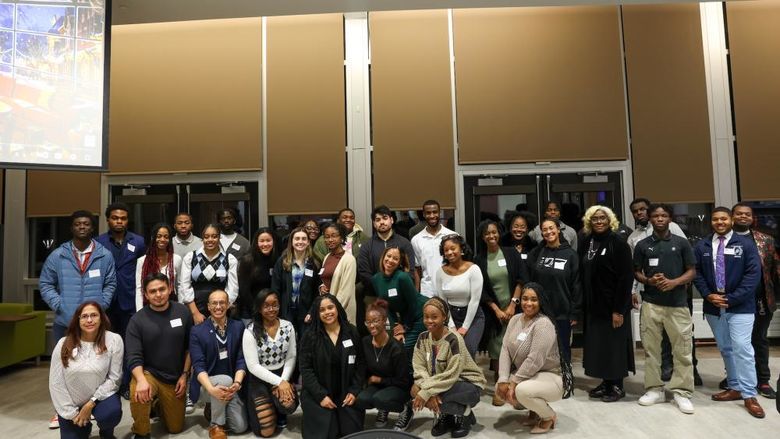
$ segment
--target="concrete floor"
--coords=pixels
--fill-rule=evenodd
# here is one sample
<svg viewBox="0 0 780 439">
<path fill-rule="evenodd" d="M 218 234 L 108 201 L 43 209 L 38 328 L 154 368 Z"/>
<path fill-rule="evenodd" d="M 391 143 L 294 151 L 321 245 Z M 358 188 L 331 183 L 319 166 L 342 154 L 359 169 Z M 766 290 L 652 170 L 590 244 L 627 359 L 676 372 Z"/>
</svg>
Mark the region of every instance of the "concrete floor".
<svg viewBox="0 0 780 439">
<path fill-rule="evenodd" d="M 683 415 L 670 403 L 644 408 L 635 402 L 643 392 L 643 365 L 644 355 L 639 349 L 636 354 L 638 373 L 626 380 L 627 397 L 619 402 L 610 404 L 588 400 L 586 391 L 597 384 L 596 380 L 584 377 L 580 362 L 581 350 L 574 349 L 576 388 L 574 398 L 551 404 L 558 414 L 558 423 L 551 435 L 562 438 L 658 438 L 665 435 L 671 438 L 765 438 L 780 437 L 780 415 L 775 408 L 775 401 L 758 398 L 768 415 L 762 420 L 752 418 L 743 408 L 741 402 L 712 402 L 709 395 L 717 392 L 717 384 L 723 377 L 723 364 L 715 347 L 698 348 L 699 369 L 704 380 L 704 386 L 698 387 L 693 400 L 696 410 L 695 415 Z M 59 431 L 47 429 L 47 422 L 53 412 L 48 393 L 48 362 L 37 367 L 31 363 L 0 370 L 0 439 L 13 438 L 57 438 Z M 520 426 L 518 419 L 525 413 L 512 410 L 507 406 L 498 408 L 491 405 L 492 390 L 483 393 L 482 401 L 475 409 L 478 422 L 469 438 L 490 438 L 510 436 L 530 436 L 527 427 Z M 159 424 L 153 424 L 153 437 L 207 438 L 206 423 L 202 416 L 202 410 L 198 409 L 194 414 L 186 416 L 186 430 L 178 435 L 166 435 Z M 425 411 L 416 416 L 409 431 L 424 438 L 430 438 L 432 413 Z M 300 410 L 289 417 L 289 427 L 276 437 L 297 438 L 301 435 L 300 425 L 302 414 Z M 118 438 L 129 438 L 132 421 L 128 402 L 123 401 L 124 416 L 116 432 Z M 771 354 L 770 366 L 775 380 L 780 369 L 780 348 L 774 347 Z M 369 412 L 366 417 L 366 426 L 373 426 L 374 412 Z M 478 361 L 487 368 L 487 359 L 481 356 Z M 250 432 L 236 437 L 248 438 L 254 437 Z M 488 373 L 490 387 L 493 373 Z M 96 427 L 92 437 L 97 437 Z"/>
</svg>

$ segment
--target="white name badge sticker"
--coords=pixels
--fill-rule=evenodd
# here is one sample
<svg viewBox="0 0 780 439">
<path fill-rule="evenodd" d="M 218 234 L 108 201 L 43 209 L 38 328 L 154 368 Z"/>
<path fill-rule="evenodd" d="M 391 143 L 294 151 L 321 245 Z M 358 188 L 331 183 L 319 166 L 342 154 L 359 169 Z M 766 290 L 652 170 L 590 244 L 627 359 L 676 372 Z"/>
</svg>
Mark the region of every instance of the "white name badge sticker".
<svg viewBox="0 0 780 439">
<path fill-rule="evenodd" d="M 343 340 L 342 345 L 343 343 L 343 347 L 347 348 L 348 347 L 352 347 L 353 345 L 353 343 L 351 339 L 345 339 L 347 340 Z"/>
<path fill-rule="evenodd" d="M 601 253 L 602 256 L 606 254 L 606 248 L 604 248 Z"/>
<path fill-rule="evenodd" d="M 521 342 L 525 341 L 528 335 L 528 334 L 524 332 L 520 332 L 517 337 L 517 340 Z"/>
<path fill-rule="evenodd" d="M 349 355 L 348 358 L 348 364 L 355 364 L 356 360 L 356 355 Z"/>
<path fill-rule="evenodd" d="M 182 322 L 181 318 L 177 318 L 169 321 L 172 328 L 178 327 L 182 326 Z"/>
<path fill-rule="evenodd" d="M 565 260 L 556 260 L 554 263 L 554 269 L 560 270 L 564 270 L 567 261 Z"/>
<path fill-rule="evenodd" d="M 308 277 L 313 277 L 313 270 L 309 269 L 305 269 L 304 271 L 304 275 Z"/>
<path fill-rule="evenodd" d="M 228 353 L 226 349 L 221 349 L 219 352 L 219 359 L 222 360 L 227 359 L 228 357 Z"/>
<path fill-rule="evenodd" d="M 724 254 L 727 255 L 735 255 L 735 249 L 733 248 L 724 248 Z"/>
<path fill-rule="evenodd" d="M 521 259 L 526 260 L 528 257 L 528 255 L 523 253 L 522 255 L 521 253 Z"/>
<path fill-rule="evenodd" d="M 497 261 L 499 267 L 505 267 L 507 264 L 505 259 L 501 259 Z"/>
<path fill-rule="evenodd" d="M 650 258 L 648 261 L 649 266 L 652 267 L 657 267 L 659 264 L 659 258 Z"/>
<path fill-rule="evenodd" d="M 273 268 L 270 268 L 269 271 L 269 275 L 271 275 L 272 277 L 273 273 Z"/>
<path fill-rule="evenodd" d="M 391 297 L 395 297 L 398 295 L 397 290 L 396 288 L 390 288 L 388 291 L 388 296 Z"/>
<path fill-rule="evenodd" d="M 93 270 L 89 270 L 88 274 L 89 278 L 99 277 L 100 275 L 100 269 L 91 269 Z"/>
<path fill-rule="evenodd" d="M 240 251 L 241 248 L 240 245 L 239 245 L 235 243 L 234 242 L 231 246 L 234 250 L 239 251 Z"/>
<path fill-rule="evenodd" d="M 127 246 L 128 251 L 133 252 L 137 249 L 136 248 L 134 245 L 128 243 Z"/>
</svg>

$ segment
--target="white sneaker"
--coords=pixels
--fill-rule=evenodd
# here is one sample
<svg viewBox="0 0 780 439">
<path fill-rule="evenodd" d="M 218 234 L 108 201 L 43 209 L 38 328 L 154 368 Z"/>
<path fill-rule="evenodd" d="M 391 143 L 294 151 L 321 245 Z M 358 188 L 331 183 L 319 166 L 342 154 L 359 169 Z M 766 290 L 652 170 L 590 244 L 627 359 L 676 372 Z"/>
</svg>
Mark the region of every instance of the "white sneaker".
<svg viewBox="0 0 780 439">
<path fill-rule="evenodd" d="M 187 395 L 185 405 L 185 413 L 188 414 L 192 414 L 195 410 L 195 406 L 189 395 Z"/>
<path fill-rule="evenodd" d="M 675 393 L 674 396 L 674 401 L 678 407 L 681 412 L 687 414 L 694 414 L 694 407 L 690 399 L 683 396 Z"/>
<path fill-rule="evenodd" d="M 638 403 L 643 406 L 655 405 L 653 404 L 665 402 L 665 396 L 663 391 L 652 390 L 648 390 L 643 396 L 639 398 Z"/>
<path fill-rule="evenodd" d="M 56 429 L 60 428 L 60 427 L 57 414 L 56 414 L 49 420 L 48 427 L 50 429 Z"/>
</svg>

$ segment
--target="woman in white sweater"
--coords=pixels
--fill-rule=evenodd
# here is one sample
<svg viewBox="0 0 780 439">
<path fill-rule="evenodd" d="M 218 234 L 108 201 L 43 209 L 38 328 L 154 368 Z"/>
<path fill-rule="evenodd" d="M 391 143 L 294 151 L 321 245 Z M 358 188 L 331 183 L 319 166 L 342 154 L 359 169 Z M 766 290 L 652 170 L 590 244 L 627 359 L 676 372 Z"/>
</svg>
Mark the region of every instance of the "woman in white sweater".
<svg viewBox="0 0 780 439">
<path fill-rule="evenodd" d="M 50 394 L 58 416 L 61 438 L 66 439 L 85 439 L 89 437 L 92 429 L 91 416 L 94 416 L 99 428 L 101 438 L 112 438 L 114 429 L 121 420 L 122 414 L 120 397 L 117 392 L 122 375 L 122 367 L 124 347 L 120 336 L 107 330 L 109 324 L 107 316 L 98 303 L 90 301 L 83 304 L 75 311 L 64 337 L 60 339 L 54 348 L 51 363 L 49 382 Z"/>
<path fill-rule="evenodd" d="M 440 252 L 444 259 L 444 264 L 435 274 L 434 285 L 437 295 L 446 301 L 450 310 L 449 326 L 453 331 L 457 331 L 463 338 L 470 356 L 474 359 L 484 331 L 485 323 L 485 316 L 480 306 L 483 284 L 483 278 L 479 267 L 473 263 L 471 250 L 463 238 L 456 234 L 443 237 L 440 246 Z"/>
<path fill-rule="evenodd" d="M 249 419 L 252 430 L 258 436 L 269 437 L 275 433 L 277 428 L 284 428 L 286 424 L 286 416 L 294 412 L 298 405 L 297 394 L 290 380 L 296 365 L 296 340 L 294 327 L 291 322 L 279 318 L 280 301 L 277 293 L 264 289 L 259 292 L 255 299 L 252 321 L 244 332 L 243 341 L 244 358 L 249 372 L 248 405 L 250 414 Z"/>
<path fill-rule="evenodd" d="M 346 312 L 349 323 L 357 325 L 356 319 L 357 307 L 355 295 L 355 289 L 357 270 L 356 260 L 350 252 L 345 251 L 344 246 L 346 242 L 347 232 L 346 228 L 338 223 L 329 223 L 324 226 L 323 231 L 324 240 L 329 253 L 324 257 L 319 275 L 322 282 L 319 288 L 320 294 L 330 293 L 336 297 Z"/>
</svg>

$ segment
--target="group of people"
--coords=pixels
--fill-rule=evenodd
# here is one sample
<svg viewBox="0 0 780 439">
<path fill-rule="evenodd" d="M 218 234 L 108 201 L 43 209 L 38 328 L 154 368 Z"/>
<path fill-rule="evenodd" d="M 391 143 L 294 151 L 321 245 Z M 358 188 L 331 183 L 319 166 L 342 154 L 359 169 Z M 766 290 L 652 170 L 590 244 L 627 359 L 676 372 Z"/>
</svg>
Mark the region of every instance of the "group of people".
<svg viewBox="0 0 780 439">
<path fill-rule="evenodd" d="M 129 398 L 135 437 L 149 437 L 152 413 L 160 416 L 168 433 L 180 432 L 196 401 L 203 400 L 211 439 L 249 430 L 266 438 L 287 425 L 287 416 L 302 407 L 304 438 L 335 438 L 364 429 L 365 410 L 377 408 L 376 428 L 389 427 L 389 413 L 398 413 L 393 429 L 406 430 L 417 410 L 427 408 L 436 414 L 432 435 L 466 436 L 477 419 L 472 411 L 488 381 L 475 360 L 479 351 L 487 351 L 496 383 L 492 404 L 528 408 L 526 423 L 534 434 L 554 429 L 557 418 L 549 403 L 572 395 L 571 334 L 577 324 L 584 328 L 583 363 L 586 375 L 603 380 L 587 394 L 608 403 L 624 398 L 623 379 L 635 370 L 630 311 L 641 302 L 641 336 L 646 355 L 644 406 L 665 401 L 664 384 L 666 380 L 682 413 L 693 413 L 692 392 L 697 378 L 689 295 L 691 282 L 706 300 L 704 310 L 724 359 L 727 376 L 715 401 L 743 400 L 750 415 L 765 416 L 755 396 L 775 397 L 769 382 L 767 328 L 773 312 L 780 262 L 772 238 L 752 229 L 752 210 L 744 204 L 712 211 L 713 234 L 692 247 L 674 221 L 672 207 L 637 198 L 630 207 L 638 226 L 629 235 L 608 206 L 592 206 L 585 212 L 581 234 L 560 222 L 560 205 L 550 202 L 539 225 L 530 213 L 518 212 L 505 225 L 488 219 L 478 225 L 476 256 L 463 237 L 441 225 L 441 207 L 434 199 L 423 202 L 423 221 L 409 240 L 394 231 L 392 210 L 382 205 L 371 211 L 374 233 L 367 236 L 348 207 L 338 213 L 336 221 L 320 225 L 310 220 L 283 237 L 262 226 L 249 241 L 235 230 L 236 212 L 226 208 L 195 237 L 191 215 L 179 213 L 173 226 L 156 224 L 147 241 L 127 230 L 129 208 L 117 202 L 105 210 L 109 231 L 93 240 L 92 214 L 79 210 L 72 215 L 72 239 L 49 254 L 40 277 L 41 295 L 55 313 L 54 337 L 59 340 L 52 356 L 50 387 L 62 438 L 88 438 L 95 417 L 102 437 L 111 437 L 122 415 L 119 394 Z"/>
</svg>

